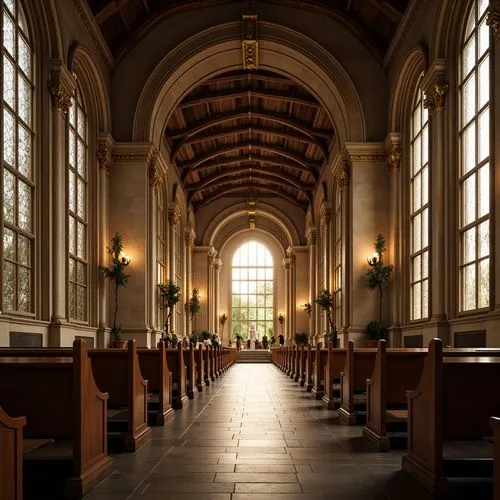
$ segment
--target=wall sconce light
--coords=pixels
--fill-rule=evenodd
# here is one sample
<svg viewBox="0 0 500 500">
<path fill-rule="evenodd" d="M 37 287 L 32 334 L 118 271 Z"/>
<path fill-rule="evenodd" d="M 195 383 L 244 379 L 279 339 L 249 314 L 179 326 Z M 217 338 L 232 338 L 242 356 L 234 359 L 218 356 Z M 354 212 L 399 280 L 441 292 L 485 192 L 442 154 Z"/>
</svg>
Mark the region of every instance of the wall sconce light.
<svg viewBox="0 0 500 500">
<path fill-rule="evenodd" d="M 299 307 L 303 308 L 304 310 L 308 315 L 309 316 L 311 315 L 312 307 L 313 306 L 309 303 L 305 303 L 303 304 L 299 304 Z"/>
<path fill-rule="evenodd" d="M 375 267 L 379 262 L 379 257 L 378 253 L 374 252 L 372 255 L 372 256 L 367 257 L 367 261 L 368 263 L 371 267 Z"/>
<path fill-rule="evenodd" d="M 122 266 L 127 266 L 129 265 L 131 261 L 131 257 L 125 254 L 120 254 L 120 262 Z"/>
</svg>

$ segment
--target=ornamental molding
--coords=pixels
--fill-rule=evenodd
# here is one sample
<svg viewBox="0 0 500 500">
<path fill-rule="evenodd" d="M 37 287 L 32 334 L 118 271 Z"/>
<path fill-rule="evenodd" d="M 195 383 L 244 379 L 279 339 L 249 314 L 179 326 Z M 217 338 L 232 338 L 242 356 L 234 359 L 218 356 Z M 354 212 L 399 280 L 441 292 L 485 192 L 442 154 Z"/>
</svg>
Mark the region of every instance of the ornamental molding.
<svg viewBox="0 0 500 500">
<path fill-rule="evenodd" d="M 194 248 L 195 244 L 195 233 L 193 229 L 189 227 L 185 228 L 184 235 L 186 247 L 190 249 Z"/>
<path fill-rule="evenodd" d="M 410 4 L 397 28 L 396 32 L 383 60 L 383 66 L 386 70 L 391 65 L 400 52 L 404 42 L 409 32 L 412 30 L 421 8 L 424 4 L 424 0 L 413 0 Z"/>
<path fill-rule="evenodd" d="M 72 98 L 76 89 L 76 79 L 63 62 L 57 59 L 53 59 L 50 63 L 49 91 L 52 99 L 53 109 L 66 115 L 68 112 L 72 104 Z"/>
<path fill-rule="evenodd" d="M 445 106 L 446 96 L 448 92 L 449 88 L 447 76 L 448 70 L 448 61 L 445 59 L 436 59 L 425 74 L 421 85 L 424 92 L 424 107 L 429 110 L 430 113 L 434 113 L 437 110 L 443 110 Z"/>
<path fill-rule="evenodd" d="M 337 171 L 335 178 L 338 185 L 342 188 L 348 187 L 350 185 L 351 173 L 351 165 L 349 161 L 345 158 L 343 158 L 340 163 L 340 167 Z"/>
<path fill-rule="evenodd" d="M 148 176 L 150 185 L 153 189 L 157 189 L 160 183 L 162 177 L 161 174 L 160 169 L 158 166 L 155 158 L 152 158 L 148 166 Z"/>
<path fill-rule="evenodd" d="M 314 227 L 309 227 L 306 232 L 306 238 L 308 247 L 310 247 L 314 245 L 317 245 L 318 235 L 317 229 Z"/>
<path fill-rule="evenodd" d="M 400 146 L 401 140 L 401 133 L 389 133 L 387 137 L 385 142 L 385 146 L 387 151 L 387 163 L 389 170 L 389 174 L 400 167 L 403 154 Z"/>
<path fill-rule="evenodd" d="M 321 207 L 320 214 L 320 219 L 321 227 L 323 231 L 327 230 L 331 219 L 332 211 L 330 204 L 329 204 L 324 203 Z"/>
<path fill-rule="evenodd" d="M 491 27 L 493 34 L 496 39 L 500 33 L 500 0 L 490 0 L 490 4 L 489 9 L 487 16 L 487 24 Z"/>
<path fill-rule="evenodd" d="M 257 70 L 259 65 L 259 47 L 257 39 L 258 15 L 248 14 L 242 16 L 243 28 L 242 55 L 243 70 Z"/>
<path fill-rule="evenodd" d="M 84 0 L 73 0 L 73 4 L 75 5 L 79 16 L 82 21 L 98 52 L 106 63 L 113 69 L 115 66 L 115 60 L 106 42 L 99 26 L 86 1 Z"/>
<path fill-rule="evenodd" d="M 283 266 L 286 272 L 287 271 L 290 269 L 291 263 L 291 259 L 289 258 L 283 258 L 282 261 Z"/>
<path fill-rule="evenodd" d="M 178 206 L 175 204 L 171 204 L 168 209 L 168 220 L 170 227 L 174 227 L 181 222 L 181 215 Z"/>
</svg>

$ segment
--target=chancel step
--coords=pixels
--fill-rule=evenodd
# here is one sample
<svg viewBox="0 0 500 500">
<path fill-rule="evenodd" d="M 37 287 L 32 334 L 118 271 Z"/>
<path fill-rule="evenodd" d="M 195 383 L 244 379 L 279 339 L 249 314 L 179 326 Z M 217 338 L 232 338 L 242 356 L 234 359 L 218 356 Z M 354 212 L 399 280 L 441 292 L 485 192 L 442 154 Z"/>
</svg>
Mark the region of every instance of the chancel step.
<svg viewBox="0 0 500 500">
<path fill-rule="evenodd" d="M 265 350 L 242 350 L 238 352 L 236 362 L 239 363 L 271 363 L 271 359 L 269 351 Z"/>
</svg>

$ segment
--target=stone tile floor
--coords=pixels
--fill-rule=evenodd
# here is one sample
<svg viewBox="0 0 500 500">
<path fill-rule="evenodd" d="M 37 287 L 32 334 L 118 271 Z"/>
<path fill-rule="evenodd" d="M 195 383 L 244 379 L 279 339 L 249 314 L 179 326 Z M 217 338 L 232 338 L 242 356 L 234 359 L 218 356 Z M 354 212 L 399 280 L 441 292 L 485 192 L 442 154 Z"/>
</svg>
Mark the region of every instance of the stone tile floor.
<svg viewBox="0 0 500 500">
<path fill-rule="evenodd" d="M 336 412 L 327 410 L 308 393 L 271 364 L 241 364 L 235 366 L 190 401 L 183 410 L 178 410 L 165 427 L 153 427 L 153 440 L 134 454 L 113 455 L 115 471 L 85 498 L 89 500 L 141 499 L 154 500 L 182 499 L 225 500 L 275 499 L 330 500 L 429 500 L 433 497 L 400 468 L 402 452 L 376 453 L 362 440 L 360 427 L 346 427 L 337 423 Z M 456 483 L 452 486 L 449 499 L 491 499 L 491 484 Z"/>
</svg>

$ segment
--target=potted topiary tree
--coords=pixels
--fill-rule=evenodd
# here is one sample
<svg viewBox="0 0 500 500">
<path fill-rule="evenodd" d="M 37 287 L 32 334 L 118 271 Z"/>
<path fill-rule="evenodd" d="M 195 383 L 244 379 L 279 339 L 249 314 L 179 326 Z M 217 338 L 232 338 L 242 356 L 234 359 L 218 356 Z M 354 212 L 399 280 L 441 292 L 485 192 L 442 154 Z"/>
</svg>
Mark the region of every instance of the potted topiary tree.
<svg viewBox="0 0 500 500">
<path fill-rule="evenodd" d="M 241 348 L 241 342 L 243 339 L 242 335 L 239 333 L 237 333 L 235 339 L 236 337 L 236 342 L 238 352 Z"/>
<path fill-rule="evenodd" d="M 198 288 L 194 287 L 192 291 L 192 295 L 190 299 L 189 300 L 189 310 L 191 319 L 191 323 L 193 332 L 196 330 L 195 319 L 196 314 L 200 311 L 200 301 L 199 292 Z"/>
<path fill-rule="evenodd" d="M 130 275 L 125 274 L 125 268 L 130 264 L 130 258 L 123 254 L 123 244 L 121 235 L 116 232 L 111 241 L 111 246 L 107 247 L 107 252 L 111 259 L 111 263 L 109 267 L 100 265 L 99 270 L 102 275 L 111 282 L 114 290 L 114 301 L 113 324 L 111 328 L 112 342 L 112 347 L 117 347 L 124 348 L 125 344 L 121 338 L 121 325 L 117 325 L 118 301 L 118 292 L 120 288 L 126 286 Z"/>
<path fill-rule="evenodd" d="M 301 332 L 299 333 L 295 333 L 295 341 L 297 345 L 307 345 L 308 343 L 308 334 L 305 332 Z"/>
<path fill-rule="evenodd" d="M 335 348 L 337 347 L 338 339 L 337 330 L 334 324 L 332 315 L 334 308 L 334 298 L 332 294 L 327 289 L 323 289 L 325 290 L 320 291 L 319 295 L 315 298 L 315 302 L 320 306 L 320 308 L 326 312 L 329 327 L 329 331 L 327 335 L 328 340 L 332 342 Z"/>
<path fill-rule="evenodd" d="M 220 316 L 221 332 L 221 338 L 223 338 L 224 327 L 226 323 L 228 318 L 226 314 L 224 313 Z"/>
<path fill-rule="evenodd" d="M 380 339 L 386 337 L 387 332 L 387 328 L 382 325 L 383 287 L 389 283 L 391 274 L 393 269 L 393 265 L 384 265 L 383 259 L 383 255 L 386 249 L 386 244 L 384 236 L 379 233 L 374 244 L 375 254 L 367 260 L 370 268 L 366 274 L 367 280 L 367 285 L 370 290 L 377 290 L 379 295 L 378 299 L 379 303 L 379 315 L 378 319 L 369 323 L 365 329 L 368 339 L 375 344 Z"/>
<path fill-rule="evenodd" d="M 162 340 L 165 340 L 170 332 L 169 328 L 171 324 L 171 320 L 173 312 L 175 305 L 179 302 L 181 294 L 180 291 L 180 287 L 175 284 L 172 280 L 167 280 L 166 283 L 162 283 L 158 284 L 159 293 L 161 301 L 161 307 L 167 309 L 167 316 L 165 322 L 165 330 L 162 334 Z"/>
</svg>

